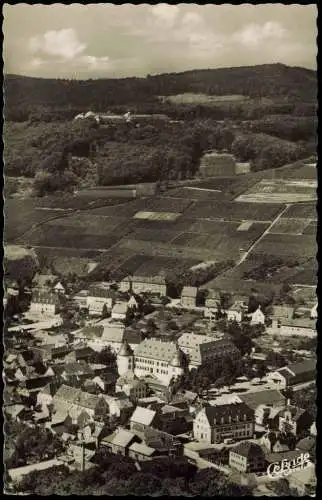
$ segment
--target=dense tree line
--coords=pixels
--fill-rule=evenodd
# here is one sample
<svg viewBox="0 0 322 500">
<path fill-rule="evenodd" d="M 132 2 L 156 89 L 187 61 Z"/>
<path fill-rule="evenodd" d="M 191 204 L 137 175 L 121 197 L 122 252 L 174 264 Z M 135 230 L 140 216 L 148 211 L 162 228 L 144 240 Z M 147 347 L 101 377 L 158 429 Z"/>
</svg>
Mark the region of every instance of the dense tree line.
<svg viewBox="0 0 322 500">
<path fill-rule="evenodd" d="M 50 108 L 54 110 L 81 110 L 106 111 L 113 105 L 125 105 L 141 103 L 154 103 L 159 102 L 157 96 L 168 96 L 187 92 L 202 93 L 210 95 L 219 95 L 240 94 L 257 98 L 265 97 L 284 98 L 290 101 L 306 102 L 315 101 L 317 93 L 316 76 L 314 71 L 302 68 L 293 68 L 280 64 L 247 67 L 225 68 L 187 71 L 182 73 L 171 73 L 139 78 L 105 79 L 91 80 L 42 79 L 7 75 L 5 79 L 6 112 L 6 118 L 20 121 L 27 109 L 31 113 L 35 113 L 35 109 Z"/>
<path fill-rule="evenodd" d="M 26 475 L 16 491 L 32 493 L 39 495 L 46 495 L 50 494 L 57 495 L 110 495 L 117 496 L 121 495 L 150 496 L 203 496 L 207 497 L 220 496 L 242 496 L 252 493 L 248 487 L 234 484 L 223 473 L 211 468 L 198 471 L 196 467 L 188 463 L 184 458 L 168 458 L 158 459 L 141 464 L 142 470 L 138 471 L 133 460 L 129 458 L 111 454 L 103 450 L 98 450 L 93 460 L 97 463 L 97 467 L 88 469 L 84 472 L 76 471 L 71 471 L 63 465 L 54 467 L 45 471 L 39 471 Z"/>
</svg>

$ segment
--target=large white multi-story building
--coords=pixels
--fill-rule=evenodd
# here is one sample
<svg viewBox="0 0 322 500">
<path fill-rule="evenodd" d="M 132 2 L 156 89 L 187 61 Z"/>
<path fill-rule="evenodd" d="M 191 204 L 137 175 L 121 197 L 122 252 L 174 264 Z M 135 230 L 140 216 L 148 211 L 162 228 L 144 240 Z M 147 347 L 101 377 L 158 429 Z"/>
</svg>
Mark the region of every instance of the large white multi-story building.
<svg viewBox="0 0 322 500">
<path fill-rule="evenodd" d="M 138 345 L 134 353 L 126 344 L 122 345 L 118 353 L 117 359 L 118 369 L 121 376 L 128 371 L 133 371 L 137 377 L 144 377 L 151 376 L 157 379 L 163 384 L 168 386 L 171 380 L 176 378 L 184 373 L 184 353 L 179 349 L 178 345 L 172 342 L 165 342 L 155 339 L 146 339 Z"/>
<path fill-rule="evenodd" d="M 189 365 L 189 369 L 197 368 L 203 364 L 209 362 L 209 361 L 221 364 L 228 357 L 232 360 L 237 360 L 240 356 L 240 352 L 230 340 L 224 338 L 222 334 L 218 334 L 217 338 L 205 335 L 199 335 L 191 333 L 184 333 L 178 340 L 178 346 L 187 356 Z"/>
</svg>

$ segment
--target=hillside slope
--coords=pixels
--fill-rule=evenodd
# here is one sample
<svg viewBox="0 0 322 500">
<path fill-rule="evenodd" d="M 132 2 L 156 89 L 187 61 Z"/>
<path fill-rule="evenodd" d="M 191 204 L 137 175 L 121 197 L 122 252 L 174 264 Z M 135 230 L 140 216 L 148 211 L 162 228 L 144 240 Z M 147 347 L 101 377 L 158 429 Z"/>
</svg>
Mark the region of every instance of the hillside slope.
<svg viewBox="0 0 322 500">
<path fill-rule="evenodd" d="M 75 108 L 99 110 L 106 110 L 108 106 L 142 102 L 155 102 L 158 95 L 169 95 L 187 92 L 194 92 L 215 95 L 241 94 L 253 97 L 271 97 L 289 100 L 300 100 L 308 102 L 316 101 L 317 91 L 316 71 L 297 67 L 290 67 L 280 64 L 271 64 L 256 66 L 198 70 L 156 75 L 145 78 L 135 78 L 84 80 L 47 79 L 9 75 L 5 75 L 5 101 L 7 113 L 14 107 L 27 108 L 31 109 L 38 106 L 54 108 Z"/>
</svg>

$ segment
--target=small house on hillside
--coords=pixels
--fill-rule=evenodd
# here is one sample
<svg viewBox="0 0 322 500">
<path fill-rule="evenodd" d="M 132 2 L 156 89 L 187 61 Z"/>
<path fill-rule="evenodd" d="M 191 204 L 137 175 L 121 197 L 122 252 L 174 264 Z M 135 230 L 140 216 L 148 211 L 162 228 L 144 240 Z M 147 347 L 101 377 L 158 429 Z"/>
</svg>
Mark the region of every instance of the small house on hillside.
<svg viewBox="0 0 322 500">
<path fill-rule="evenodd" d="M 226 312 L 228 321 L 235 321 L 239 323 L 243 320 L 247 307 L 241 302 L 235 302 L 230 308 L 225 311 Z"/>
<path fill-rule="evenodd" d="M 240 472 L 245 473 L 251 473 L 264 471 L 266 467 L 266 463 L 265 456 L 264 452 L 261 446 L 252 442 L 248 441 L 244 441 L 233 448 L 229 451 L 229 465 Z"/>
<path fill-rule="evenodd" d="M 58 282 L 53 288 L 54 292 L 56 293 L 65 294 L 66 292 L 66 290 L 64 286 L 63 286 L 61 282 Z"/>
<path fill-rule="evenodd" d="M 185 308 L 191 308 L 196 307 L 196 302 L 198 290 L 197 287 L 191 286 L 184 286 L 182 290 L 181 297 L 181 306 Z"/>
<path fill-rule="evenodd" d="M 249 316 L 251 318 L 250 323 L 252 325 L 256 325 L 260 324 L 264 325 L 265 323 L 265 316 L 261 308 L 261 306 L 257 306 L 259 307 L 252 313 L 248 314 L 248 318 Z"/>
</svg>

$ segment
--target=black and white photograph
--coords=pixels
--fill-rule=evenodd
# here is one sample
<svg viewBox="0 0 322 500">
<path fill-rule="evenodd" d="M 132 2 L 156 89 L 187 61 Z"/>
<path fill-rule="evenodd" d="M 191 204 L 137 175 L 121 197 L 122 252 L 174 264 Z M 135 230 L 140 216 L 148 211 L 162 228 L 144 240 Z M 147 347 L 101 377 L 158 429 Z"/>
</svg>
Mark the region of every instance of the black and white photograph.
<svg viewBox="0 0 322 500">
<path fill-rule="evenodd" d="M 317 497 L 317 271 L 318 100 L 317 63 L 317 4 L 121 4 L 3 4 L 3 216 L 3 482 L 5 495 L 59 495 L 199 497 Z"/>
</svg>

